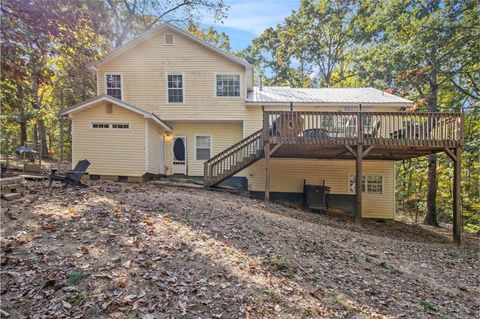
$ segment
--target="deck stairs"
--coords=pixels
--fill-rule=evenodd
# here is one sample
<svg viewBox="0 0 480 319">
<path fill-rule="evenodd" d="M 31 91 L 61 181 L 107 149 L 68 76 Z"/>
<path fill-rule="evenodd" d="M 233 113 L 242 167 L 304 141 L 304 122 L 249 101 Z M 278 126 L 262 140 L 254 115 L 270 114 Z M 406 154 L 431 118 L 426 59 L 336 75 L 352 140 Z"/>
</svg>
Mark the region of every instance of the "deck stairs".
<svg viewBox="0 0 480 319">
<path fill-rule="evenodd" d="M 242 140 L 219 153 L 204 163 L 204 187 L 214 187 L 216 186 L 225 180 L 251 165 L 260 159 L 264 157 L 263 144 L 263 130 L 260 129 Z"/>
</svg>

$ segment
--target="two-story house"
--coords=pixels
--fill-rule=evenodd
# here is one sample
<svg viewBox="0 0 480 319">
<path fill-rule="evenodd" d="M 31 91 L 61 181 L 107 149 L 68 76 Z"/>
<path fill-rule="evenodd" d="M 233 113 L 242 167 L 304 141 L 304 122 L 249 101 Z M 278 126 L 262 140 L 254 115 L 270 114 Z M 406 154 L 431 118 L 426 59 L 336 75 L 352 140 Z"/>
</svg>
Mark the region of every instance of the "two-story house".
<svg viewBox="0 0 480 319">
<path fill-rule="evenodd" d="M 372 88 L 344 88 L 300 89 L 285 87 L 254 87 L 254 68 L 248 63 L 201 40 L 170 24 L 162 24 L 121 47 L 115 49 L 90 66 L 97 76 L 97 97 L 63 110 L 61 114 L 70 117 L 72 124 L 72 162 L 87 159 L 92 163 L 88 173 L 91 179 L 135 180 L 140 181 L 150 176 L 180 174 L 193 177 L 204 177 L 207 187 L 226 181 L 245 186 L 253 195 L 296 200 L 303 199 L 304 184 L 323 185 L 330 187 L 332 205 L 346 211 L 361 207 L 362 217 L 373 218 L 393 218 L 395 209 L 395 160 L 442 151 L 445 145 L 436 144 L 435 148 L 426 142 L 433 140 L 459 140 L 457 119 L 438 116 L 427 120 L 419 115 L 398 116 L 398 112 L 412 106 L 412 101 Z M 354 202 L 359 189 L 363 194 L 363 205 Z M 362 186 L 355 184 L 356 176 L 362 176 Z"/>
</svg>

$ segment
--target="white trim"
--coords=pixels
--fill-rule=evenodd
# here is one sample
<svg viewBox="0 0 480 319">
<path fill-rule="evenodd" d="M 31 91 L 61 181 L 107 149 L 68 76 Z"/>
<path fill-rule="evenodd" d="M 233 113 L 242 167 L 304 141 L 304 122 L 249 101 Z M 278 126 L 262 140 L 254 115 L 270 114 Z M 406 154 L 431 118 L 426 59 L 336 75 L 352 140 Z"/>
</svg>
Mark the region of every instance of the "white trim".
<svg viewBox="0 0 480 319">
<path fill-rule="evenodd" d="M 121 87 L 120 89 L 121 91 L 121 99 L 123 102 L 124 98 L 124 90 L 123 73 L 121 72 L 104 72 L 104 93 L 109 96 L 107 92 L 107 76 L 110 75 L 120 75 L 121 79 L 120 83 Z"/>
<path fill-rule="evenodd" d="M 176 173 L 174 167 L 176 166 L 174 165 L 179 165 L 181 164 L 174 164 L 175 158 L 174 151 L 175 139 L 178 138 L 183 138 L 184 140 L 184 147 L 185 157 L 184 170 L 184 174 L 187 175 L 188 152 L 187 137 L 186 135 L 180 135 L 178 136 L 172 136 L 171 148 L 172 150 L 172 174 L 174 174 Z"/>
<path fill-rule="evenodd" d="M 100 95 L 101 94 L 100 91 L 100 77 L 98 69 L 96 72 L 96 95 Z"/>
<path fill-rule="evenodd" d="M 166 92 L 165 90 L 166 96 L 166 102 L 167 104 L 178 105 L 184 104 L 186 103 L 185 90 L 185 77 L 184 72 L 176 72 L 172 71 L 174 72 L 166 72 L 165 75 L 165 86 Z M 168 76 L 170 75 L 181 75 L 182 77 L 182 102 L 169 102 L 169 98 L 168 91 L 169 90 L 168 85 Z"/>
<path fill-rule="evenodd" d="M 175 37 L 174 33 L 164 33 L 164 42 L 163 44 L 167 46 L 174 46 L 175 44 Z M 167 35 L 171 35 L 172 37 L 172 43 L 167 43 L 166 38 Z"/>
<path fill-rule="evenodd" d="M 200 161 L 206 161 L 212 157 L 213 140 L 213 136 L 210 134 L 195 134 L 194 137 L 194 144 L 195 160 Z M 209 157 L 208 159 L 198 159 L 197 149 L 197 145 L 196 138 L 199 137 L 208 137 L 210 138 Z"/>
<path fill-rule="evenodd" d="M 141 109 L 134 106 L 130 105 L 123 101 L 118 100 L 110 96 L 106 95 L 102 95 L 97 97 L 83 103 L 75 105 L 60 112 L 60 115 L 64 116 L 67 115 L 71 118 L 73 113 L 77 112 L 97 104 L 102 101 L 106 101 L 136 113 L 144 116 L 144 118 L 152 119 L 156 123 L 160 125 L 165 131 L 170 132 L 172 131 L 172 128 L 158 118 L 155 114 L 147 112 Z"/>
<path fill-rule="evenodd" d="M 396 179 L 396 171 L 397 167 L 396 162 L 393 162 L 393 197 L 393 215 L 395 215 L 396 211 L 396 194 L 397 190 Z"/>
<path fill-rule="evenodd" d="M 71 164 L 72 165 L 71 169 L 73 169 L 73 165 L 75 162 L 74 150 L 75 148 L 75 141 L 74 126 L 75 122 L 73 117 L 71 120 L 71 155 L 72 159 Z"/>
<path fill-rule="evenodd" d="M 223 73 L 219 72 L 215 72 L 214 75 L 214 98 L 223 99 L 238 99 L 242 97 L 242 91 L 243 87 L 242 82 L 242 74 L 238 73 L 227 73 L 229 72 Z M 217 96 L 217 81 L 216 77 L 220 75 L 220 76 L 237 75 L 239 76 L 239 86 L 240 84 L 239 93 L 241 95 L 237 96 Z"/>
<path fill-rule="evenodd" d="M 148 123 L 148 119 L 145 119 L 145 172 L 149 173 L 148 172 L 149 155 L 148 148 L 148 130 L 149 128 Z"/>
</svg>

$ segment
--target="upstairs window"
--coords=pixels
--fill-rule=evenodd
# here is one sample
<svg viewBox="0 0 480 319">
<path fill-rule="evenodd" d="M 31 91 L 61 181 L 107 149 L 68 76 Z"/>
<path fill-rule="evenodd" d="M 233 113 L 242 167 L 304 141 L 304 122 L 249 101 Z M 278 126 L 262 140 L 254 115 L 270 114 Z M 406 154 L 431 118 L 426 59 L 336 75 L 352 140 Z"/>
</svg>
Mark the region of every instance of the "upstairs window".
<svg viewBox="0 0 480 319">
<path fill-rule="evenodd" d="M 166 33 L 164 36 L 164 44 L 167 45 L 174 45 L 174 35 L 170 33 Z"/>
<path fill-rule="evenodd" d="M 167 77 L 167 85 L 168 103 L 183 103 L 184 101 L 183 90 L 183 75 L 179 74 L 168 74 Z"/>
<path fill-rule="evenodd" d="M 210 159 L 211 155 L 211 136 L 196 136 L 196 160 L 206 160 Z"/>
<path fill-rule="evenodd" d="M 240 75 L 216 75 L 216 97 L 240 97 Z"/>
<path fill-rule="evenodd" d="M 107 95 L 109 95 L 117 99 L 122 100 L 122 83 L 121 74 L 106 74 L 106 91 Z"/>
</svg>

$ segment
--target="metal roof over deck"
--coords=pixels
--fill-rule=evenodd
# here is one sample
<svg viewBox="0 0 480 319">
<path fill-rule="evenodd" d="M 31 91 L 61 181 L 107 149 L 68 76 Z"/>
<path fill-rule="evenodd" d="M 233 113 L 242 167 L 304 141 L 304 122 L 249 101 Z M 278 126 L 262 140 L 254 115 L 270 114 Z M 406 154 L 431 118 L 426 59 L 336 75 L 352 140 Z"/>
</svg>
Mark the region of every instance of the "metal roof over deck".
<svg viewBox="0 0 480 319">
<path fill-rule="evenodd" d="M 409 107 L 414 103 L 409 100 L 371 87 L 359 88 L 302 88 L 280 87 L 264 87 L 261 89 L 258 87 L 254 87 L 253 90 L 248 92 L 246 103 L 257 104 L 280 103 L 307 103 L 311 104 L 315 103 L 322 104 L 381 104 L 395 106 L 402 106 Z"/>
</svg>

